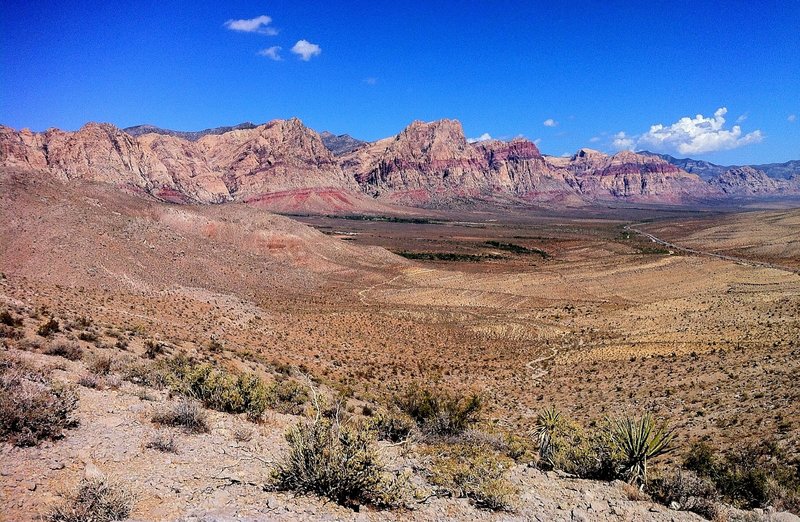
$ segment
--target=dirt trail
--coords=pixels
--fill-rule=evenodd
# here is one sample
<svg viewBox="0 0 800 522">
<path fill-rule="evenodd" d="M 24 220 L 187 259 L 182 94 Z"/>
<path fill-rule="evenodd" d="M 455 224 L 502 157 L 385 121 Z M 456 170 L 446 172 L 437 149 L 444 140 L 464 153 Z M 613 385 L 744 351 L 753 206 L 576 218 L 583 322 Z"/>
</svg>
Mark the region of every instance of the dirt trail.
<svg viewBox="0 0 800 522">
<path fill-rule="evenodd" d="M 548 370 L 547 370 L 542 367 L 536 367 L 534 366 L 540 363 L 552 359 L 557 355 L 558 351 L 556 348 L 551 348 L 551 355 L 540 357 L 536 359 L 530 361 L 524 365 L 535 373 L 531 376 L 531 380 L 535 381 L 548 374 Z"/>
<path fill-rule="evenodd" d="M 624 229 L 628 231 L 634 232 L 647 238 L 653 242 L 672 249 L 694 254 L 707 256 L 730 261 L 746 265 L 753 266 L 776 269 L 793 273 L 800 273 L 800 270 L 795 269 L 781 265 L 763 262 L 722 254 L 694 249 L 677 245 L 662 239 L 650 233 L 641 230 L 635 227 L 647 224 L 646 223 L 625 224 Z"/>
</svg>

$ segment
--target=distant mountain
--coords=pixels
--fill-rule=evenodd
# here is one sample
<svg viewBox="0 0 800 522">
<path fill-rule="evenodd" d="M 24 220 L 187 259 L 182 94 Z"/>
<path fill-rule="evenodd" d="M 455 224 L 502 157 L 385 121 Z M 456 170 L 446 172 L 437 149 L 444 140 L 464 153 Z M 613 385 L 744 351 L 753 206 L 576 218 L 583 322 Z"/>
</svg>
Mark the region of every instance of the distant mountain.
<svg viewBox="0 0 800 522">
<path fill-rule="evenodd" d="M 681 161 L 666 155 L 625 151 L 612 155 L 584 148 L 571 157 L 543 156 L 533 142 L 523 139 L 468 142 L 458 120 L 415 121 L 397 135 L 366 144 L 347 135 L 319 134 L 294 117 L 257 126 L 250 123 L 186 133 L 144 125 L 121 130 L 109 124 L 89 123 L 74 133 L 52 129 L 39 133 L 0 126 L 0 167 L 45 171 L 65 182 L 77 179 L 114 184 L 124 189 L 177 203 L 204 203 L 245 202 L 283 211 L 372 212 L 391 204 L 440 208 L 491 204 L 524 205 L 532 202 L 581 205 L 615 201 L 675 204 L 722 201 L 728 198 L 800 197 L 800 176 L 795 169 L 800 161 L 761 166 L 727 167 L 686 159 Z"/>
<path fill-rule="evenodd" d="M 367 142 L 356 139 L 349 135 L 348 134 L 336 135 L 328 131 L 323 131 L 320 135 L 324 144 L 334 155 L 338 156 L 343 155 L 359 148 L 366 144 Z"/>
<path fill-rule="evenodd" d="M 147 124 L 128 127 L 121 130 L 134 137 L 138 137 L 145 134 L 151 133 L 176 137 L 190 141 L 196 141 L 207 135 L 217 135 L 226 133 L 235 130 L 247 130 L 256 128 L 258 126 L 250 122 L 246 122 L 233 126 L 226 126 L 207 129 L 199 131 L 178 131 L 162 128 Z"/>
<path fill-rule="evenodd" d="M 662 154 L 646 151 L 637 152 L 640 154 L 658 157 L 690 173 L 694 173 L 707 180 L 718 177 L 732 169 L 739 169 L 743 167 L 750 167 L 765 174 L 768 178 L 788 180 L 795 176 L 800 175 L 800 160 L 793 160 L 783 163 L 776 163 L 756 165 L 736 165 L 724 166 L 701 160 L 697 160 L 689 158 L 676 158 L 667 154 Z"/>
</svg>

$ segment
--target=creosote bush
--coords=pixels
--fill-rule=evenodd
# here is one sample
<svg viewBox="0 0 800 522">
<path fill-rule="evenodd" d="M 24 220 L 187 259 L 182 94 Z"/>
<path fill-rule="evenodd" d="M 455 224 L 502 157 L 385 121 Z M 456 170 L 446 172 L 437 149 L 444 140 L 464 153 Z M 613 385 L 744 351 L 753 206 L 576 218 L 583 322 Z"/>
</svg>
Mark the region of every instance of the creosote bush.
<svg viewBox="0 0 800 522">
<path fill-rule="evenodd" d="M 443 389 L 423 387 L 415 383 L 408 387 L 404 393 L 394 399 L 396 406 L 414 420 L 423 433 L 430 436 L 451 436 L 458 435 L 478 421 L 482 408 L 482 401 L 479 395 L 473 394 L 464 395 Z"/>
<path fill-rule="evenodd" d="M 74 493 L 65 498 L 63 502 L 53 507 L 46 516 L 47 522 L 113 522 L 127 519 L 133 508 L 135 497 L 127 488 L 120 484 L 114 483 L 103 477 L 83 479 Z"/>
<path fill-rule="evenodd" d="M 19 446 L 29 446 L 38 444 L 41 440 L 59 438 L 64 430 L 78 424 L 72 415 L 78 406 L 78 396 L 73 387 L 51 380 L 48 375 L 40 370 L 32 368 L 20 360 L 2 356 L 0 360 L 0 439 L 9 441 Z"/>
<path fill-rule="evenodd" d="M 284 379 L 275 382 L 271 385 L 268 392 L 269 406 L 280 413 L 298 415 L 302 414 L 309 400 L 309 396 L 305 386 L 294 380 L 288 379 Z"/>
<path fill-rule="evenodd" d="M 269 390 L 263 382 L 257 375 L 248 373 L 234 373 L 226 370 L 215 368 L 209 364 L 197 364 L 187 361 L 180 363 L 176 357 L 177 364 L 172 364 L 167 379 L 173 391 L 201 401 L 206 407 L 216 410 L 231 413 L 245 413 L 253 420 L 259 420 L 269 404 Z"/>
<path fill-rule="evenodd" d="M 428 450 L 434 456 L 430 469 L 430 479 L 432 483 L 444 489 L 453 496 L 469 498 L 476 506 L 487 509 L 509 511 L 513 510 L 515 497 L 519 491 L 505 477 L 506 472 L 515 463 L 511 459 L 498 453 L 490 448 L 482 445 L 468 444 L 448 444 L 434 446 Z"/>
<path fill-rule="evenodd" d="M 379 507 L 388 507 L 402 503 L 402 487 L 386 473 L 378 457 L 370 431 L 362 426 L 341 424 L 333 420 L 320 418 L 314 422 L 303 422 L 290 429 L 285 436 L 291 448 L 283 460 L 273 470 L 273 487 L 278 490 L 293 491 L 303 494 L 315 494 L 329 499 L 341 505 L 356 508 L 361 504 L 370 504 Z"/>
<path fill-rule="evenodd" d="M 584 478 L 611 480 L 619 478 L 621 463 L 623 455 L 612 439 L 608 424 L 588 432 L 555 410 L 554 409 L 542 411 L 538 418 L 535 430 L 540 455 L 539 466 L 545 469 L 557 469 Z"/>
</svg>

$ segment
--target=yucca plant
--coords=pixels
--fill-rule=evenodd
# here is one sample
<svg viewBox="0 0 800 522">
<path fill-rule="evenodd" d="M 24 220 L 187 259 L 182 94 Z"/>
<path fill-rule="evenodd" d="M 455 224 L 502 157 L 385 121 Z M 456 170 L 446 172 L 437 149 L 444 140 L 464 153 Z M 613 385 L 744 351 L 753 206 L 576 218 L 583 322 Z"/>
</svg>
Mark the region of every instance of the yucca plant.
<svg viewBox="0 0 800 522">
<path fill-rule="evenodd" d="M 612 439 L 624 456 L 624 463 L 623 472 L 630 483 L 643 485 L 647 483 L 647 469 L 648 461 L 666 453 L 672 450 L 671 444 L 674 438 L 674 430 L 669 429 L 664 425 L 657 427 L 654 418 L 648 413 L 639 418 L 627 417 L 611 421 L 610 427 Z"/>
<path fill-rule="evenodd" d="M 539 455 L 541 460 L 548 463 L 552 463 L 553 447 L 553 441 L 557 431 L 562 422 L 562 416 L 555 406 L 551 406 L 548 408 L 544 408 L 538 413 L 534 433 L 536 437 L 539 449 Z"/>
</svg>

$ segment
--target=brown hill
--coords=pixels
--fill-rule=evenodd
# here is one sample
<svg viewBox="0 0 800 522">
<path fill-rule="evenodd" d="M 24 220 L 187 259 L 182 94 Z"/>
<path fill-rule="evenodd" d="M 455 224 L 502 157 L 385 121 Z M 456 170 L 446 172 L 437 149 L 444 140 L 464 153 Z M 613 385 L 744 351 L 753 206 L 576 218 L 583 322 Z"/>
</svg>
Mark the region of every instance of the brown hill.
<svg viewBox="0 0 800 522">
<path fill-rule="evenodd" d="M 306 225 L 243 204 L 175 206 L 149 198 L 130 196 L 108 185 L 79 180 L 65 186 L 40 172 L 0 168 L 0 262 L 6 274 L 74 287 L 79 286 L 134 292 L 196 287 L 243 296 L 251 295 L 254 288 L 285 287 L 301 293 L 323 283 L 320 276 L 354 278 L 380 267 L 405 264 L 405 260 L 379 248 L 357 246 L 329 237 Z"/>
</svg>

